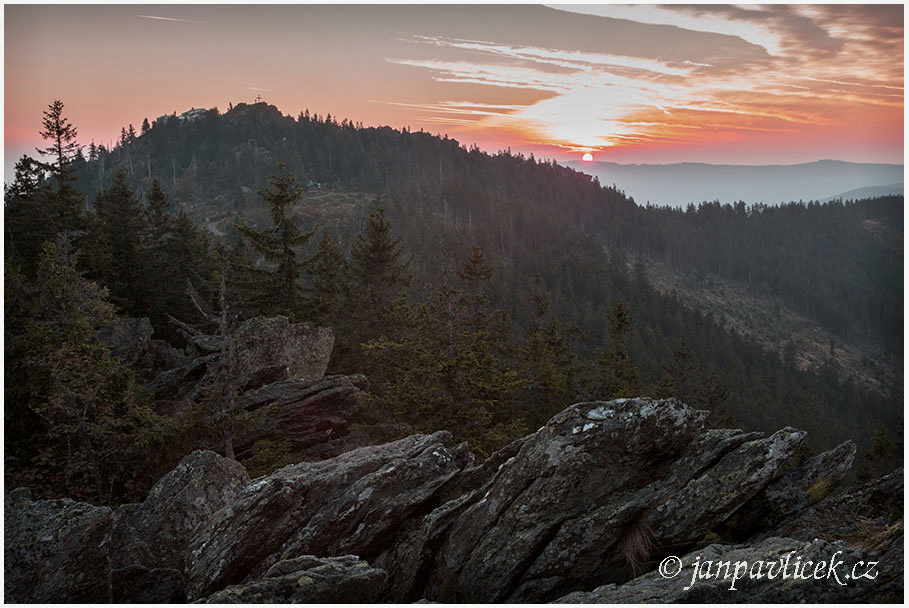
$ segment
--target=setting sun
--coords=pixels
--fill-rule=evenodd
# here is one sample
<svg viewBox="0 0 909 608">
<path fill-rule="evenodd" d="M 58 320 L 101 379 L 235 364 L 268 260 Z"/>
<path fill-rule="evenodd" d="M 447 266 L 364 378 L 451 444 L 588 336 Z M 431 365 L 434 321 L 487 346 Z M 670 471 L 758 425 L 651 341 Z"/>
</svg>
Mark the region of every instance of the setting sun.
<svg viewBox="0 0 909 608">
<path fill-rule="evenodd" d="M 593 157 L 591 153 L 586 153 L 582 156 L 582 160 L 586 162 L 589 162 L 593 160 Z"/>
<path fill-rule="evenodd" d="M 504 149 L 562 161 L 596 162 L 577 155 L 607 150 L 611 163 L 673 163 L 682 160 L 712 163 L 768 164 L 809 162 L 828 157 L 858 162 L 901 163 L 903 155 L 903 8 L 899 5 L 856 7 L 829 5 L 759 7 L 717 6 L 458 7 L 380 7 L 275 6 L 264 12 L 249 6 L 170 6 L 159 15 L 131 6 L 9 6 L 6 10 L 6 88 L 17 93 L 6 100 L 5 174 L 12 180 L 15 160 L 42 144 L 33 126 L 36 112 L 52 99 L 64 100 L 82 142 L 116 142 L 122 127 L 192 107 L 225 109 L 258 96 L 293 117 L 305 109 L 377 126 L 406 127 L 441 134 L 487 151 Z M 296 66 L 295 82 L 311 82 L 343 69 L 349 85 L 342 96 L 336 89 L 289 85 L 273 55 L 319 57 Z M 223 45 L 232 50 L 227 72 L 198 78 L 224 54 Z M 99 91 L 113 104 L 101 112 L 92 96 Z M 291 36 L 284 29 L 293 22 L 313 35 Z M 253 14 L 259 25 L 254 33 L 247 27 Z M 57 61 L 63 48 L 72 61 Z M 108 35 L 104 46 L 91 42 Z"/>
</svg>

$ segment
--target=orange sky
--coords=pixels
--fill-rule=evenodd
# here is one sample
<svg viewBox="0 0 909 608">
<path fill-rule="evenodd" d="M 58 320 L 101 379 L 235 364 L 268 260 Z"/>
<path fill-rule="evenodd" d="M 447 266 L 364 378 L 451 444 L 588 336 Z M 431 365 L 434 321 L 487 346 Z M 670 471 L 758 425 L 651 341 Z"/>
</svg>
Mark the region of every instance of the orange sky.
<svg viewBox="0 0 909 608">
<path fill-rule="evenodd" d="M 576 159 L 589 150 L 597 160 L 646 163 L 695 162 L 751 164 L 786 164 L 828 158 L 861 162 L 903 163 L 903 5 L 836 5 L 568 6 L 303 6 L 181 5 L 5 6 L 5 168 L 37 145 L 42 111 L 52 99 L 62 99 L 83 144 L 114 142 L 122 126 L 195 107 L 227 109 L 228 102 L 253 101 L 257 95 L 294 117 L 304 108 L 373 125 L 407 126 L 444 134 L 491 151 L 506 148 L 561 160 Z"/>
</svg>

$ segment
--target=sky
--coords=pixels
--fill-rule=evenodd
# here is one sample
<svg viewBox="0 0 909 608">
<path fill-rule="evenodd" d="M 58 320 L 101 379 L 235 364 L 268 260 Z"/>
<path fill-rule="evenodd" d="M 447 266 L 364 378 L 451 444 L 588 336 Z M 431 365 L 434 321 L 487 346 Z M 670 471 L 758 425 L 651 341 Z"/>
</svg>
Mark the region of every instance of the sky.
<svg viewBox="0 0 909 608">
<path fill-rule="evenodd" d="M 264 101 L 295 117 L 304 109 L 364 123 L 440 133 L 491 152 L 504 149 L 556 160 L 578 160 L 587 152 L 596 160 L 629 163 L 791 164 L 829 158 L 856 162 L 903 163 L 904 5 L 562 5 L 540 5 L 356 5 L 4 5 L 4 165 L 7 180 L 14 161 L 23 153 L 34 155 L 43 110 L 55 99 L 62 100 L 82 144 L 115 142 L 122 127 L 194 107 L 227 109 L 230 103 Z"/>
</svg>

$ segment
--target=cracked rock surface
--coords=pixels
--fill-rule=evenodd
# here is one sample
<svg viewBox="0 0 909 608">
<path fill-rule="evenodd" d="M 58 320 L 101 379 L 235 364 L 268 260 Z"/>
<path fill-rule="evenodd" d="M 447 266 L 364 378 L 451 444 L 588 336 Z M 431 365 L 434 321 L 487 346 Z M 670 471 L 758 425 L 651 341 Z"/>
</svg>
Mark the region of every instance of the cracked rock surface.
<svg viewBox="0 0 909 608">
<path fill-rule="evenodd" d="M 194 451 L 156 485 L 144 503 L 111 509 L 67 501 L 31 501 L 22 489 L 6 494 L 6 601 L 192 601 L 222 603 L 345 602 L 699 602 L 883 601 L 902 593 L 902 471 L 840 495 L 831 492 L 852 464 L 856 447 L 848 443 L 809 459 L 800 454 L 806 433 L 788 427 L 768 436 L 727 429 L 704 429 L 706 414 L 674 400 L 623 399 L 574 404 L 553 417 L 545 426 L 476 464 L 467 444 L 455 444 L 446 430 L 356 449 L 319 462 L 302 462 L 250 481 L 242 467 L 211 452 Z M 856 559 L 880 559 L 890 564 L 873 585 L 782 585 L 774 581 L 749 581 L 730 597 L 727 585 L 703 583 L 684 591 L 684 577 L 666 581 L 654 570 L 665 556 L 680 555 L 687 569 L 698 556 L 755 560 L 792 549 L 819 556 L 839 550 Z M 281 390 L 304 390 L 291 384 Z"/>
</svg>

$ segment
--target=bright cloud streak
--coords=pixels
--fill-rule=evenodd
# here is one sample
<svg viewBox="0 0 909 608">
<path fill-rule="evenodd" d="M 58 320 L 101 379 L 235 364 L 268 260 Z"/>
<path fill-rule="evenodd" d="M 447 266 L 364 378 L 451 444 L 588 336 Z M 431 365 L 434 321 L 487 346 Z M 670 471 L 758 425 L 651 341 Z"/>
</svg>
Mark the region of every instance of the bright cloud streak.
<svg viewBox="0 0 909 608">
<path fill-rule="evenodd" d="M 772 52 L 771 62 L 742 61 L 736 69 L 719 69 L 701 57 L 674 57 L 670 60 L 575 50 L 439 37 L 413 36 L 410 41 L 429 47 L 470 51 L 470 60 L 388 59 L 393 63 L 427 69 L 437 81 L 463 85 L 478 84 L 504 88 L 535 89 L 553 94 L 544 100 L 506 112 L 474 112 L 473 131 L 496 129 L 520 133 L 537 143 L 578 152 L 669 141 L 684 142 L 700 122 L 709 127 L 703 136 L 728 140 L 743 136 L 735 133 L 799 133 L 798 127 L 849 126 L 858 110 L 872 106 L 902 108 L 902 81 L 877 70 L 875 56 L 864 62 L 854 47 L 867 43 L 860 27 L 855 40 L 833 40 L 822 25 L 799 11 L 766 13 L 763 7 L 725 7 L 715 16 L 706 8 L 672 8 L 610 5 L 579 10 L 652 23 L 665 23 L 701 31 L 737 35 Z M 417 104 L 420 108 L 441 115 L 463 113 L 458 104 Z M 800 36 L 817 46 L 800 55 L 794 41 Z M 655 122 L 638 120 L 652 111 L 659 111 L 665 120 Z M 833 104 L 847 109 L 830 112 Z M 844 26 L 834 29 L 842 36 Z"/>
<path fill-rule="evenodd" d="M 805 162 L 829 157 L 860 162 L 903 162 L 903 7 L 899 5 L 666 5 L 627 6 L 453 5 L 269 5 L 167 5 L 166 15 L 140 14 L 161 8 L 107 5 L 8 5 L 5 11 L 5 108 L 7 175 L 14 159 L 42 144 L 38 134 L 41 110 L 53 99 L 62 99 L 84 142 L 111 143 L 124 126 L 192 107 L 220 107 L 262 99 L 293 117 L 306 108 L 372 125 L 405 126 L 445 133 L 466 144 L 490 150 L 506 148 L 560 160 L 579 152 L 601 152 L 617 162 L 715 162 L 762 163 Z M 179 22 L 205 25 L 179 28 Z"/>
<path fill-rule="evenodd" d="M 746 41 L 764 48 L 772 55 L 781 53 L 780 37 L 773 32 L 756 25 L 738 22 L 720 17 L 697 17 L 681 15 L 670 7 L 657 5 L 622 5 L 614 4 L 582 5 L 564 5 L 552 5 L 557 9 L 646 23 L 678 26 L 695 31 L 714 33 L 736 36 Z M 758 6 L 746 8 L 742 5 L 737 5 L 745 10 L 761 10 Z"/>
<path fill-rule="evenodd" d="M 147 19 L 165 21 L 175 22 L 192 23 L 201 23 L 201 22 L 193 20 L 184 19 L 168 17 L 147 15 L 139 15 L 140 18 Z"/>
<path fill-rule="evenodd" d="M 522 46 L 503 45 L 492 42 L 461 40 L 448 40 L 438 37 L 434 38 L 415 36 L 414 40 L 438 46 L 444 46 L 521 59 L 526 59 L 556 66 L 581 69 L 588 65 L 609 65 L 684 77 L 690 73 L 690 69 L 669 67 L 666 63 L 649 59 L 618 55 Z M 709 64 L 695 64 L 691 62 L 682 62 L 689 66 L 699 65 L 709 67 Z"/>
</svg>

